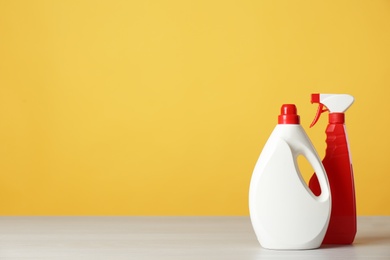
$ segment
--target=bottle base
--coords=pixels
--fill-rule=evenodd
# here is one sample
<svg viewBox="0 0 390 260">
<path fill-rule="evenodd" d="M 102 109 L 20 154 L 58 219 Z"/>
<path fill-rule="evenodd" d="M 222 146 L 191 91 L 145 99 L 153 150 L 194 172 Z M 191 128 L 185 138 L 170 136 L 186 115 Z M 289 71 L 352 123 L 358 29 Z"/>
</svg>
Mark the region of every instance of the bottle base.
<svg viewBox="0 0 390 260">
<path fill-rule="evenodd" d="M 330 244 L 339 245 L 349 245 L 353 243 L 354 241 L 355 236 L 351 237 L 352 236 L 340 235 L 336 235 L 332 236 L 326 236 L 323 241 L 322 244 L 332 245 Z"/>
<path fill-rule="evenodd" d="M 270 244 L 260 243 L 260 244 L 263 248 L 268 250 L 285 251 L 305 250 L 311 250 L 319 248 L 321 245 L 321 243 L 310 243 L 306 244 L 294 245 L 288 244 L 290 245 L 276 244 Z"/>
</svg>

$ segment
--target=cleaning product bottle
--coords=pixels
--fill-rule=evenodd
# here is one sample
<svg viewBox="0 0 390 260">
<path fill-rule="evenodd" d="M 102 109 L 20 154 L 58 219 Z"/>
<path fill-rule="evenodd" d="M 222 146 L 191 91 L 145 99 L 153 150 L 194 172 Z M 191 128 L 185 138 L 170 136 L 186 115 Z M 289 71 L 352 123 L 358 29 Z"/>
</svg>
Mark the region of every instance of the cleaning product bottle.
<svg viewBox="0 0 390 260">
<path fill-rule="evenodd" d="M 311 125 L 314 126 L 323 112 L 329 111 L 329 123 L 326 129 L 326 142 L 327 146 L 325 156 L 322 162 L 327 174 L 330 186 L 332 201 L 332 207 L 330 220 L 328 229 L 323 242 L 325 244 L 352 244 L 356 234 L 356 210 L 353 172 L 345 125 L 345 116 L 344 112 L 352 105 L 354 99 L 351 95 L 343 94 L 312 94 L 311 99 L 311 103 L 319 103 L 319 107 L 315 118 Z M 321 194 L 322 188 L 319 184 L 315 173 L 309 181 L 309 186 L 313 193 L 317 195 Z"/>
<path fill-rule="evenodd" d="M 327 229 L 331 207 L 331 197 L 328 182 L 323 166 L 313 146 L 300 123 L 300 119 L 297 113 L 296 106 L 292 104 L 284 104 L 281 109 L 281 114 L 278 118 L 278 123 L 265 145 L 255 166 L 250 184 L 249 199 L 250 218 L 257 237 L 262 247 L 270 249 L 312 249 L 320 246 Z M 322 192 L 319 196 L 315 196 L 306 184 L 300 173 L 297 162 L 298 155 L 303 155 L 317 173 Z"/>
</svg>

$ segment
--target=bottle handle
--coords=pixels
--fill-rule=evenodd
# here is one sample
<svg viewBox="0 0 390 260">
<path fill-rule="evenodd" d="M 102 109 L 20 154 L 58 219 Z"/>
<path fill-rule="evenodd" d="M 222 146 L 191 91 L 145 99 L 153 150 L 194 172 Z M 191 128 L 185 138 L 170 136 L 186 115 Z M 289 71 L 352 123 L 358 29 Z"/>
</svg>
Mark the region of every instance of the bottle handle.
<svg viewBox="0 0 390 260">
<path fill-rule="evenodd" d="M 327 176 L 324 168 L 322 163 L 319 158 L 316 152 L 315 152 L 311 149 L 309 147 L 305 147 L 301 152 L 302 155 L 306 157 L 306 158 L 313 168 L 317 176 L 318 181 L 321 189 L 321 193 L 318 197 L 313 194 L 318 200 L 323 201 L 330 200 L 330 188 Z"/>
</svg>

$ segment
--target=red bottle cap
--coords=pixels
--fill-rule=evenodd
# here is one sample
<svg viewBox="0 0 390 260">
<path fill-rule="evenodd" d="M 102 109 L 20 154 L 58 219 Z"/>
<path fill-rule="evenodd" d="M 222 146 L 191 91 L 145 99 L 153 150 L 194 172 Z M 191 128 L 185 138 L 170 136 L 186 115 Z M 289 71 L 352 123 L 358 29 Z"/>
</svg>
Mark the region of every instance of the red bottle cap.
<svg viewBox="0 0 390 260">
<path fill-rule="evenodd" d="M 298 114 L 297 116 L 297 109 L 295 105 L 293 104 L 283 104 L 281 108 L 281 113 L 278 117 L 278 124 L 300 124 L 300 118 Z"/>
<path fill-rule="evenodd" d="M 345 120 L 345 114 L 343 113 L 329 113 L 329 123 L 332 124 L 344 124 Z"/>
</svg>

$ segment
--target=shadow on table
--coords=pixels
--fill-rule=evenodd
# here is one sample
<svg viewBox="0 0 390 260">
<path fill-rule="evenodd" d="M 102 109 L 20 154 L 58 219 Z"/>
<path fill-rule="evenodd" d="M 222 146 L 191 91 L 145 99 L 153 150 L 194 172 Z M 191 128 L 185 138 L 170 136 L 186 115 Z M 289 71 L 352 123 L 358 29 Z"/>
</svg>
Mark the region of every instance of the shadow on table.
<svg viewBox="0 0 390 260">
<path fill-rule="evenodd" d="M 349 245 L 329 244 L 327 244 L 321 245 L 321 249 L 334 248 L 351 247 L 355 245 L 355 246 L 360 245 L 364 245 L 383 244 L 390 244 L 390 235 L 388 236 L 380 236 L 362 237 L 358 237 L 354 240 L 353 244 Z"/>
<path fill-rule="evenodd" d="M 380 244 L 384 244 L 382 243 L 390 244 L 390 234 L 387 236 L 379 236 L 363 237 L 359 237 L 355 239 L 354 244 L 359 245 L 363 245 Z"/>
</svg>

